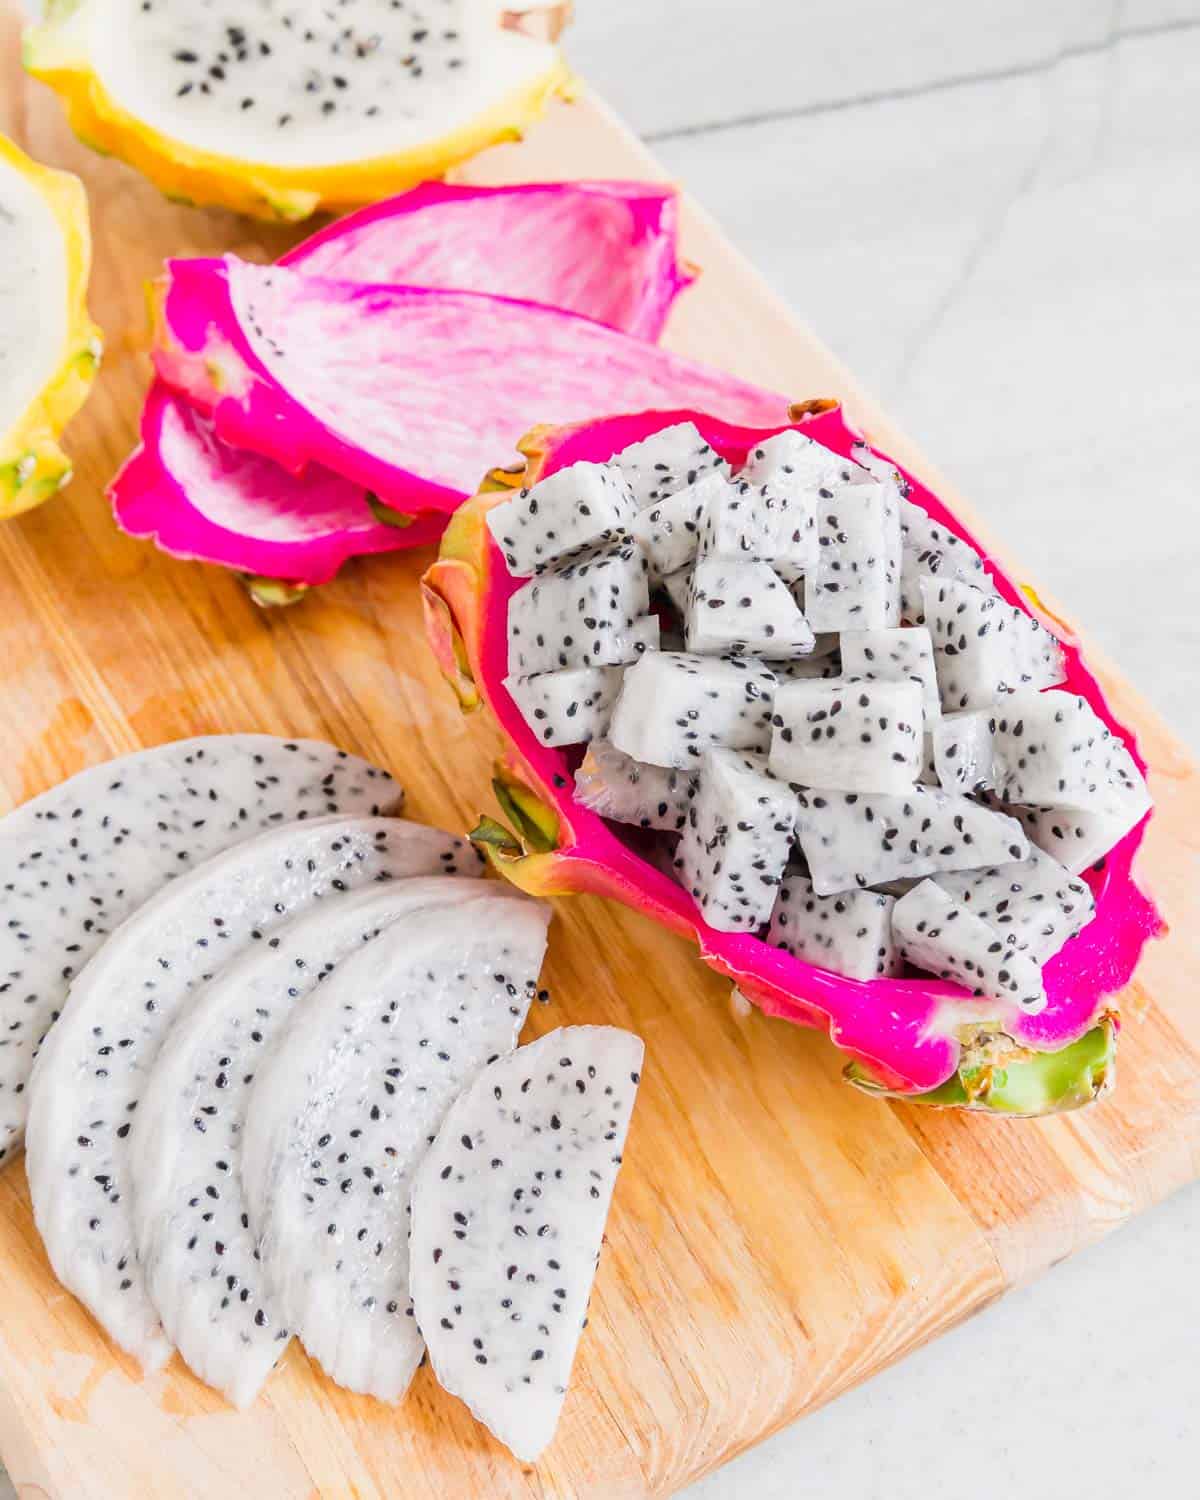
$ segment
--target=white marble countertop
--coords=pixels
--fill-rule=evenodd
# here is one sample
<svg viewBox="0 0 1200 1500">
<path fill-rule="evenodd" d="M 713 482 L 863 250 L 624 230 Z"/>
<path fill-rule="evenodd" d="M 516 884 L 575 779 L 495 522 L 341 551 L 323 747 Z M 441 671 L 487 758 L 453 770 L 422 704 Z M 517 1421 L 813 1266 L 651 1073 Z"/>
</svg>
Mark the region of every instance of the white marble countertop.
<svg viewBox="0 0 1200 1500">
<path fill-rule="evenodd" d="M 1200 430 L 1200 4 L 1195 0 L 926 0 L 914 7 L 864 0 L 815 7 L 787 1 L 580 0 L 571 56 L 801 315 L 874 392 L 1049 585 L 1071 613 L 1194 747 L 1200 747 L 1200 619 L 1191 596 L 1200 553 L 1196 479 L 1188 448 Z M 689 1489 L 688 1500 L 1004 1500 L 1124 1500 L 1138 1492 L 1195 1494 L 1199 1440 L 1195 1332 L 1200 1316 L 1200 1187 L 1175 1200 Z"/>
</svg>

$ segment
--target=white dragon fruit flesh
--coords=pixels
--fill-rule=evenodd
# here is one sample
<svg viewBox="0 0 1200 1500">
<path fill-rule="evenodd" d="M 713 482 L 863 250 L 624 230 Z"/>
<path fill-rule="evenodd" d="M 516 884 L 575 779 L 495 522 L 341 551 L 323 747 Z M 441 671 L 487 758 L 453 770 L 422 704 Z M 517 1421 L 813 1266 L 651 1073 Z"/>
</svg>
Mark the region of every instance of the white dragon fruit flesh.
<svg viewBox="0 0 1200 1500">
<path fill-rule="evenodd" d="M 583 743 L 602 736 L 608 728 L 613 706 L 621 687 L 623 667 L 577 667 L 528 676 L 509 677 L 504 683 L 530 727 L 544 744 L 555 746 Z"/>
<path fill-rule="evenodd" d="M 809 788 L 901 794 L 914 785 L 922 767 L 922 690 L 915 682 L 850 682 L 809 680 L 784 683 L 776 689 L 769 760 L 772 773 L 783 780 Z"/>
<path fill-rule="evenodd" d="M 1000 932 L 1003 937 L 1022 951 L 1028 951 L 1037 963 L 1045 963 L 1094 918 L 1095 899 L 1090 889 L 1050 856 L 1034 846 L 1025 861 L 954 874 L 942 874 L 933 878 L 944 891 Z"/>
<path fill-rule="evenodd" d="M 815 491 L 800 492 L 776 491 L 770 483 L 753 483 L 743 478 L 712 494 L 703 523 L 699 545 L 700 557 L 766 563 L 787 583 L 795 583 L 812 569 L 816 562 Z"/>
<path fill-rule="evenodd" d="M 697 777 L 684 771 L 637 762 L 604 739 L 593 740 L 575 776 L 575 800 L 604 818 L 668 832 L 679 832 L 685 827 L 691 802 L 695 794 Z"/>
<path fill-rule="evenodd" d="M 626 540 L 589 552 L 561 568 L 544 573 L 514 593 L 509 602 L 510 667 L 516 666 L 516 675 L 534 675 L 563 668 L 613 665 L 631 661 L 638 655 L 642 640 L 634 633 L 638 621 L 649 611 L 648 562 L 636 543 Z"/>
<path fill-rule="evenodd" d="M 983 793 L 994 808 L 1019 820 L 1033 845 L 1049 854 L 1073 875 L 1102 864 L 1109 851 L 1137 825 L 1149 810 L 1148 794 L 1130 797 L 1119 812 L 1110 815 L 1089 811 L 1007 803 Z"/>
<path fill-rule="evenodd" d="M 694 484 L 704 475 L 713 471 L 727 475 L 730 466 L 705 440 L 694 423 L 686 422 L 666 428 L 624 449 L 612 459 L 612 463 L 632 489 L 638 510 L 643 510 Z"/>
<path fill-rule="evenodd" d="M 960 581 L 989 593 L 995 588 L 981 557 L 964 541 L 932 518 L 920 507 L 906 498 L 899 501 L 902 539 L 901 591 L 901 618 L 914 626 L 926 622 L 922 579 L 932 576 L 944 581 Z"/>
<path fill-rule="evenodd" d="M 918 784 L 902 795 L 800 789 L 797 834 L 817 894 L 828 895 L 905 879 L 1028 859 L 1030 843 L 1016 820 L 993 811 L 970 798 Z"/>
<path fill-rule="evenodd" d="M 692 572 L 689 606 L 685 624 L 685 640 L 688 652 L 711 655 L 735 654 L 787 658 L 812 652 L 814 635 L 788 588 L 768 564 L 754 561 L 738 562 L 715 556 L 701 556 Z"/>
<path fill-rule="evenodd" d="M 697 903 L 709 925 L 723 931 L 753 931 L 770 919 L 778 888 L 791 851 L 797 808 L 797 796 L 788 786 L 769 775 L 765 758 L 714 748 L 703 759 L 695 794 L 674 861 L 681 882 Z"/>
<path fill-rule="evenodd" d="M 709 746 L 765 751 L 770 744 L 772 702 L 776 684 L 775 676 L 761 661 L 747 657 L 716 658 L 685 653 L 649 652 L 626 670 L 607 736 L 616 747 L 634 759 L 656 765 L 695 770 Z"/>
<path fill-rule="evenodd" d="M 998 597 L 954 579 L 923 578 L 921 584 L 925 617 L 934 645 L 938 682 L 946 712 L 986 708 L 1003 695 L 1022 687 L 1045 688 L 1063 682 L 1065 674 L 1061 650 L 1054 638 L 1032 617 Z"/>
<path fill-rule="evenodd" d="M 898 501 L 881 481 L 840 484 L 827 496 L 823 491 L 817 498 L 817 562 L 805 582 L 805 612 L 813 631 L 863 630 L 897 626 L 900 621 L 900 575 L 901 553 Z"/>
<path fill-rule="evenodd" d="M 487 525 L 504 554 L 510 574 L 527 577 L 553 566 L 562 556 L 627 528 L 639 509 L 629 486 L 618 470 L 609 465 L 581 462 L 540 481 L 487 513 Z"/>
<path fill-rule="evenodd" d="M 282 1318 L 335 1383 L 392 1402 L 404 1395 L 423 1349 L 410 1303 L 409 1207 L 413 1178 L 453 1100 L 486 1063 L 512 1049 L 535 994 L 550 913 L 544 905 L 493 891 L 469 909 L 433 906 L 393 924 L 301 1000 L 280 1043 L 258 1072 L 247 1104 L 242 1167 L 250 1223 L 259 1238 L 262 1271 Z"/>
<path fill-rule="evenodd" d="M 1029 954 L 1010 945 L 998 930 L 931 880 L 924 880 L 897 901 L 892 914 L 893 934 L 904 961 L 930 974 L 960 984 L 976 996 L 990 998 L 1007 1008 L 1034 1014 L 1045 1008 L 1047 1002 L 1039 964 Z"/>
<path fill-rule="evenodd" d="M 765 941 L 808 963 L 862 981 L 898 975 L 900 966 L 891 931 L 891 914 L 896 898 L 874 891 L 849 891 L 833 896 L 817 896 L 809 879 L 801 874 L 787 874 L 781 883 Z"/>
<path fill-rule="evenodd" d="M 149 1292 L 167 1335 L 196 1374 L 239 1407 L 250 1404 L 291 1337 L 263 1276 L 242 1187 L 242 1148 L 247 1099 L 258 1067 L 270 1054 L 296 1005 L 317 986 L 327 984 L 339 964 L 404 916 L 490 898 L 496 887 L 479 879 L 440 877 L 395 880 L 348 893 L 303 915 L 223 969 L 196 996 L 171 1029 L 150 1072 L 135 1116 L 130 1141 L 136 1247 Z"/>
<path fill-rule="evenodd" d="M 665 579 L 691 564 L 696 555 L 703 521 L 715 497 L 731 488 L 723 472 L 714 470 L 701 475 L 695 483 L 658 501 L 635 516 L 628 524 L 628 531 L 642 546 L 656 579 Z"/>
<path fill-rule="evenodd" d="M 153 1370 L 170 1354 L 137 1260 L 130 1197 L 131 1160 L 128 1139 L 144 1083 L 167 1029 L 197 987 L 212 978 L 221 966 L 260 943 L 269 943 L 284 921 L 347 889 L 402 876 L 479 868 L 471 845 L 446 833 L 393 819 L 327 817 L 281 826 L 220 855 L 166 886 L 128 918 L 74 981 L 60 1019 L 47 1038 L 31 1077 L 26 1163 L 35 1218 L 53 1268 L 62 1283 L 88 1307 L 117 1343 Z"/>
<path fill-rule="evenodd" d="M 40 1043 L 64 1005 L 69 984 L 119 925 L 164 883 L 185 874 L 208 858 L 281 822 L 333 814 L 373 814 L 398 810 L 403 795 L 388 773 L 327 744 L 252 734 L 197 738 L 166 744 L 87 769 L 0 819 L 0 971 L 0 1159 L 18 1147 L 24 1132 L 29 1074 Z"/>
<path fill-rule="evenodd" d="M 991 785 L 994 772 L 993 740 L 995 723 L 993 709 L 982 709 L 946 715 L 933 725 L 930 733 L 932 761 L 937 783 L 947 790 L 969 794 Z"/>
<path fill-rule="evenodd" d="M 451 1107 L 413 1185 L 411 1250 L 413 1305 L 436 1375 L 519 1459 L 534 1462 L 555 1433 L 583 1326 L 645 1052 L 640 1038 L 615 1028 L 582 1026 L 557 1030 L 488 1066 Z"/>
<path fill-rule="evenodd" d="M 847 679 L 860 678 L 867 681 L 915 682 L 921 687 L 926 727 L 931 729 L 942 712 L 932 641 L 925 627 L 891 627 L 885 629 L 843 631 L 840 637 L 841 667 Z"/>
</svg>

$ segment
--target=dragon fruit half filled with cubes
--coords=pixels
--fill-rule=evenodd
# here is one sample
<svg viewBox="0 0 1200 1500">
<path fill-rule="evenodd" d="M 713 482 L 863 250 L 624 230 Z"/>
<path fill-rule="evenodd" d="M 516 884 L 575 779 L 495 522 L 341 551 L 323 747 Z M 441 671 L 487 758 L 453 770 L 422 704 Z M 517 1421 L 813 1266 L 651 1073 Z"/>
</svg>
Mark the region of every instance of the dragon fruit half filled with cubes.
<svg viewBox="0 0 1200 1500">
<path fill-rule="evenodd" d="M 1076 1107 L 1098 1097 L 1114 1079 L 1117 994 L 1161 922 L 1130 872 L 1150 806 L 1143 766 L 1073 644 L 1062 641 L 931 493 L 860 439 L 830 402 L 795 408 L 787 429 L 742 429 L 693 413 L 645 414 L 532 433 L 522 474 L 499 474 L 454 517 L 424 587 L 429 640 L 465 708 L 488 704 L 512 745 L 495 785 L 512 829 L 486 816 L 474 836 L 501 872 L 532 893 L 607 893 L 695 939 L 704 960 L 768 1014 L 823 1028 L 850 1060 L 847 1077 L 866 1090 L 1006 1113 L 1038 1114 Z"/>
</svg>

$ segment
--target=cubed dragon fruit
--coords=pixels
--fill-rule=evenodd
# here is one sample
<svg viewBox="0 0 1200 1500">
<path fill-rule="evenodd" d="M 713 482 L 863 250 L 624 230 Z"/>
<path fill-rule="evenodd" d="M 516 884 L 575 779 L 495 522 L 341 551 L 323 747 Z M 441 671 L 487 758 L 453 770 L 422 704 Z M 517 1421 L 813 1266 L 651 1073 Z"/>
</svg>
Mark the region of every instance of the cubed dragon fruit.
<svg viewBox="0 0 1200 1500">
<path fill-rule="evenodd" d="M 649 560 L 655 578 L 663 579 L 690 565 L 696 554 L 703 518 L 713 497 L 730 487 L 722 471 L 712 470 L 700 476 L 695 483 L 662 499 L 636 515 L 629 524 L 629 532 L 641 545 Z"/>
<path fill-rule="evenodd" d="M 878 630 L 843 631 L 840 638 L 841 661 L 846 678 L 870 681 L 913 681 L 921 687 L 926 725 L 931 728 L 942 712 L 932 642 L 928 630 L 923 627 L 892 627 Z"/>
<path fill-rule="evenodd" d="M 861 465 L 854 459 L 849 459 L 816 442 L 813 438 L 794 429 L 786 429 L 749 448 L 741 475 L 753 484 L 766 485 L 774 492 L 789 499 L 800 500 L 813 496 L 821 489 L 833 489 L 861 478 Z"/>
<path fill-rule="evenodd" d="M 911 682 L 851 683 L 813 680 L 782 683 L 776 691 L 769 762 L 772 773 L 782 779 L 809 788 L 902 794 L 915 784 L 922 765 L 922 696 L 920 686 Z"/>
<path fill-rule="evenodd" d="M 892 914 L 893 932 L 903 959 L 921 970 L 963 986 L 976 996 L 992 998 L 1003 1005 L 1032 1015 L 1045 1009 L 1047 1000 L 1039 964 L 1030 954 L 1011 947 L 996 929 L 933 882 L 926 879 L 898 900 Z"/>
<path fill-rule="evenodd" d="M 625 448 L 612 459 L 612 463 L 620 472 L 632 489 L 638 509 L 642 510 L 695 483 L 709 470 L 729 474 L 729 465 L 705 440 L 693 422 L 684 422 L 666 428 Z"/>
<path fill-rule="evenodd" d="M 714 556 L 702 556 L 693 567 L 690 601 L 685 624 L 685 637 L 688 651 L 705 655 L 737 654 L 786 659 L 813 651 L 814 634 L 783 581 L 766 562 L 737 562 Z"/>
<path fill-rule="evenodd" d="M 764 752 L 770 744 L 772 704 L 777 678 L 761 661 L 748 657 L 713 658 L 687 653 L 649 652 L 626 671 L 610 725 L 609 738 L 616 747 L 637 760 L 655 765 L 696 770 L 705 752 L 713 745 Z"/>
<path fill-rule="evenodd" d="M 581 462 L 536 483 L 488 513 L 488 527 L 503 552 L 512 575 L 530 576 L 552 565 L 567 553 L 628 526 L 638 510 L 633 494 L 620 472 L 608 465 Z"/>
<path fill-rule="evenodd" d="M 543 744 L 557 746 L 588 742 L 606 733 L 621 682 L 624 668 L 616 667 L 580 667 L 528 676 L 511 676 L 503 684 L 513 698 L 526 722 Z"/>
<path fill-rule="evenodd" d="M 637 762 L 606 740 L 595 739 L 575 775 L 575 801 L 604 818 L 668 832 L 680 832 L 687 823 L 688 811 L 696 789 L 696 777 L 684 771 Z"/>
<path fill-rule="evenodd" d="M 902 795 L 800 789 L 797 833 L 817 894 L 830 895 L 857 888 L 874 887 L 896 880 L 1028 859 L 1030 844 L 1017 820 L 991 811 L 972 799 L 918 784 Z"/>
<path fill-rule="evenodd" d="M 1095 900 L 1090 888 L 1050 856 L 1034 846 L 1028 860 L 979 870 L 934 876 L 937 885 L 992 926 L 1012 945 L 1029 953 L 1037 963 L 1045 963 L 1094 918 Z"/>
<path fill-rule="evenodd" d="M 854 979 L 864 981 L 897 975 L 901 970 L 891 931 L 891 914 L 895 897 L 872 891 L 852 891 L 833 896 L 817 896 L 810 879 L 800 874 L 787 874 L 781 884 L 765 941 L 808 963 Z"/>
<path fill-rule="evenodd" d="M 933 575 L 943 581 L 960 581 L 987 592 L 994 592 L 994 584 L 980 556 L 969 545 L 943 525 L 935 521 L 919 506 L 905 498 L 900 503 L 902 543 L 901 587 L 901 618 L 914 625 L 925 623 L 925 604 L 920 580 Z"/>
<path fill-rule="evenodd" d="M 635 633 L 636 622 L 649 611 L 648 562 L 637 545 L 629 540 L 586 554 L 562 568 L 545 573 L 511 595 L 508 614 L 510 665 L 517 669 L 514 675 L 529 676 L 565 668 L 618 665 L 635 659 L 645 638 Z"/>
<path fill-rule="evenodd" d="M 721 931 L 752 931 L 769 920 L 791 849 L 797 805 L 796 793 L 769 775 L 764 758 L 713 748 L 703 759 L 695 795 L 674 861 L 682 883 L 696 901 L 709 925 Z"/>
<path fill-rule="evenodd" d="M 1150 809 L 1148 792 L 1136 797 L 1131 796 L 1118 812 L 1109 815 L 1088 811 L 1006 803 L 997 798 L 989 798 L 989 805 L 1019 821 L 1034 846 L 1048 853 L 1074 876 L 1090 868 L 1102 868 L 1108 853 L 1139 823 Z"/>
<path fill-rule="evenodd" d="M 931 734 L 933 763 L 938 783 L 947 790 L 971 794 L 982 787 L 991 787 L 994 772 L 993 757 L 994 709 L 961 712 L 945 716 L 932 726 Z"/>
<path fill-rule="evenodd" d="M 942 703 L 947 712 L 989 707 L 1002 695 L 1022 687 L 1045 688 L 1063 682 L 1065 674 L 1060 646 L 1033 617 L 994 594 L 988 594 L 959 580 L 927 577 L 920 581 L 926 621 L 932 636 Z"/>
<path fill-rule="evenodd" d="M 810 625 L 816 631 L 864 630 L 898 626 L 900 619 L 900 574 L 901 552 L 898 501 L 881 481 L 842 483 L 827 496 L 822 491 L 817 502 L 818 553 L 815 567 L 806 579 L 805 608 Z"/>
<path fill-rule="evenodd" d="M 712 495 L 705 518 L 700 541 L 700 556 L 767 563 L 788 583 L 796 582 L 813 568 L 816 558 L 815 489 L 792 493 L 775 490 L 771 484 L 751 482 L 744 477 Z"/>
<path fill-rule="evenodd" d="M 840 654 L 826 655 L 818 655 L 814 652 L 811 656 L 798 658 L 785 662 L 772 662 L 772 669 L 776 674 L 780 683 L 795 681 L 824 680 L 840 679 L 842 675 L 842 666 Z"/>
</svg>

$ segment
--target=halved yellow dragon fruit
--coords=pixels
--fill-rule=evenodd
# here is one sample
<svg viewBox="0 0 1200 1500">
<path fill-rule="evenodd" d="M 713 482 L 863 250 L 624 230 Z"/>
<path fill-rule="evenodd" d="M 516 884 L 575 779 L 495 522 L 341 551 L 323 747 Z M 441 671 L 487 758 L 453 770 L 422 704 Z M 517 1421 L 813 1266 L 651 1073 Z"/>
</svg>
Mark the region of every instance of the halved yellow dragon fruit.
<svg viewBox="0 0 1200 1500">
<path fill-rule="evenodd" d="M 532 894 L 601 893 L 643 912 L 697 943 L 701 958 L 767 1014 L 824 1030 L 849 1061 L 847 1078 L 865 1091 L 1005 1114 L 1034 1115 L 1076 1108 L 1099 1097 L 1115 1079 L 1116 998 L 1162 920 L 1131 874 L 1150 804 L 1141 760 L 1077 649 L 1031 612 L 1028 598 L 927 489 L 861 440 L 831 402 L 794 408 L 791 427 L 739 428 L 695 412 L 646 413 L 530 432 L 523 472 L 499 472 L 452 518 L 424 585 L 427 636 L 464 709 L 488 705 L 511 745 L 493 785 L 509 826 L 485 816 L 473 836 L 501 873 Z M 954 732 L 940 740 L 944 779 L 922 754 L 923 732 L 953 717 L 962 695 L 985 700 L 991 754 L 960 770 Z"/>
<path fill-rule="evenodd" d="M 72 175 L 36 164 L 4 136 L 0 136 L 0 326 L 5 330 L 0 346 L 0 518 L 15 515 L 44 501 L 66 483 L 71 473 L 70 461 L 59 445 L 59 435 L 87 397 L 101 353 L 100 332 L 87 313 L 86 300 L 91 252 L 87 204 L 82 184 Z"/>
<path fill-rule="evenodd" d="M 285 220 L 301 220 L 319 209 L 357 206 L 434 178 L 492 143 L 517 136 L 571 80 L 551 40 L 567 13 L 562 4 L 511 7 L 495 0 L 343 0 L 334 7 L 312 0 L 263 0 L 249 12 L 245 7 L 171 0 L 61 0 L 25 36 L 25 67 L 61 95 L 73 130 L 88 144 L 137 168 L 170 197 Z"/>
</svg>

